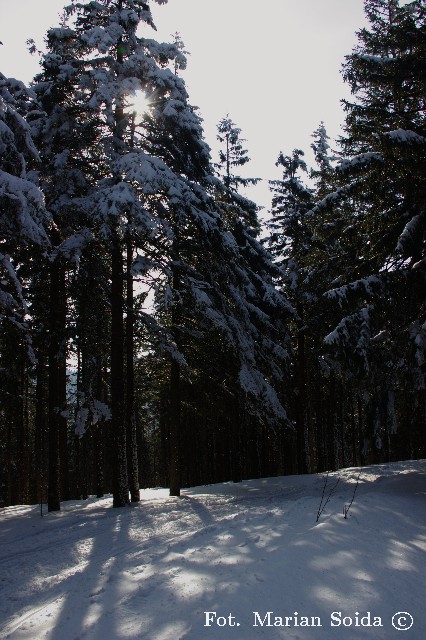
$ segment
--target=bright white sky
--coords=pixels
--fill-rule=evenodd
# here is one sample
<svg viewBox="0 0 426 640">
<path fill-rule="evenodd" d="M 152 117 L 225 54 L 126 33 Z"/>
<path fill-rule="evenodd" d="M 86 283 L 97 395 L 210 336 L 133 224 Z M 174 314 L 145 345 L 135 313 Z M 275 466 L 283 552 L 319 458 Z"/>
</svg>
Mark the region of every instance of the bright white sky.
<svg viewBox="0 0 426 640">
<path fill-rule="evenodd" d="M 345 56 L 350 53 L 356 41 L 355 31 L 365 24 L 363 0 L 216 0 L 169 0 L 168 5 L 151 4 L 158 32 L 149 31 L 146 36 L 171 42 L 171 34 L 179 31 L 189 53 L 188 69 L 182 74 L 186 81 L 191 103 L 198 106 L 203 117 L 206 140 L 212 148 L 216 148 L 216 124 L 227 113 L 242 130 L 252 161 L 246 167 L 245 175 L 266 178 L 281 177 L 274 164 L 280 150 L 287 154 L 295 147 L 303 148 L 310 162 L 311 134 L 323 119 L 331 137 L 339 136 L 343 115 L 340 100 L 349 94 L 342 82 L 340 68 Z M 0 0 L 0 72 L 29 82 L 38 70 L 38 59 L 28 54 L 25 42 L 29 38 L 34 38 L 38 47 L 42 48 L 45 29 L 58 24 L 58 14 L 68 0 Z M 260 204 L 269 204 L 267 183 L 249 194 Z"/>
</svg>

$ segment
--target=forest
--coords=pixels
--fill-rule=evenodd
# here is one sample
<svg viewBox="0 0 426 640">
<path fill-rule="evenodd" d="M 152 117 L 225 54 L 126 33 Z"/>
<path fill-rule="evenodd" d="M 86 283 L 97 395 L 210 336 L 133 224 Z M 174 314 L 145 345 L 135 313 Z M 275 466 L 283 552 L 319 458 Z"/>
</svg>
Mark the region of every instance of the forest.
<svg viewBox="0 0 426 640">
<path fill-rule="evenodd" d="M 273 203 L 266 217 L 246 194 L 258 179 L 241 176 L 250 160 L 242 130 L 227 113 L 218 124 L 219 159 L 213 160 L 198 111 L 191 103 L 184 81 L 185 46 L 178 33 L 170 44 L 155 41 L 149 0 L 72 0 L 58 26 L 46 32 L 46 52 L 40 54 L 40 71 L 29 85 L 0 74 L 0 506 L 47 503 L 49 511 L 58 511 L 62 501 L 111 494 L 114 508 L 140 500 L 140 488 L 162 486 L 178 497 L 182 488 L 219 482 L 317 472 L 390 461 L 426 458 L 426 221 L 425 198 L 426 166 L 426 6 L 424 1 L 364 0 L 368 26 L 357 32 L 358 43 L 342 62 L 342 74 L 352 93 L 344 103 L 343 136 L 332 142 L 322 121 L 311 135 L 316 166 L 308 167 L 303 149 L 277 149 L 276 163 L 283 177 L 269 181 Z"/>
</svg>

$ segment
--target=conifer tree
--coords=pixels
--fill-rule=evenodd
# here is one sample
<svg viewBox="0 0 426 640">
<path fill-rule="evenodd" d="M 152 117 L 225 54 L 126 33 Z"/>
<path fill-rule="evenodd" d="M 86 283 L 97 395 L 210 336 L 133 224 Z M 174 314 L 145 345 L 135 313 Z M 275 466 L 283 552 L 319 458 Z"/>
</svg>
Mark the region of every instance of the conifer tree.
<svg viewBox="0 0 426 640">
<path fill-rule="evenodd" d="M 69 444 L 67 418 L 67 360 L 70 343 L 67 316 L 70 309 L 69 274 L 92 237 L 91 228 L 93 224 L 81 203 L 76 206 L 76 201 L 89 193 L 102 169 L 102 161 L 96 143 L 96 119 L 87 118 L 87 109 L 77 97 L 79 90 L 79 60 L 71 44 L 71 31 L 64 26 L 48 31 L 46 39 L 48 51 L 41 59 L 42 72 L 35 77 L 34 88 L 41 108 L 30 113 L 32 129 L 42 160 L 40 179 L 45 199 L 53 221 L 50 232 L 51 252 L 37 265 L 49 284 L 48 309 L 48 343 L 39 342 L 39 349 L 47 347 L 48 355 L 40 351 L 37 356 L 40 361 L 48 357 L 48 432 L 49 436 L 48 457 L 48 511 L 60 510 L 60 501 L 69 498 Z M 36 302 L 34 309 L 34 321 L 41 325 L 46 310 Z"/>
<path fill-rule="evenodd" d="M 1 293 L 0 313 L 13 316 L 15 310 L 21 318 L 22 325 L 26 305 L 22 285 L 16 272 L 18 265 L 13 263 L 18 259 L 17 251 L 26 245 L 41 246 L 48 244 L 46 229 L 49 221 L 42 193 L 33 180 L 34 176 L 28 171 L 28 164 L 39 161 L 39 155 L 32 138 L 30 127 L 24 118 L 35 101 L 35 94 L 22 83 L 14 79 L 8 79 L 0 73 L 0 146 L 1 154 L 0 177 L 0 224 L 1 260 L 3 276 L 1 286 L 7 286 L 9 290 Z"/>
<path fill-rule="evenodd" d="M 336 186 L 314 209 L 316 216 L 332 211 L 335 222 L 343 231 L 341 286 L 336 286 L 326 294 L 328 298 L 337 302 L 345 314 L 335 329 L 326 337 L 326 344 L 340 354 L 341 361 L 374 391 L 369 407 L 369 449 L 391 455 L 395 419 L 375 417 L 375 406 L 392 406 L 389 394 L 412 391 L 415 397 L 424 375 L 422 369 L 424 320 L 424 283 L 425 213 L 423 199 L 425 188 L 425 122 L 424 117 L 425 3 L 415 1 L 400 7 L 396 0 L 366 0 L 365 9 L 370 25 L 358 33 L 359 43 L 344 65 L 343 74 L 353 93 L 354 101 L 345 101 L 346 121 L 342 147 L 347 159 L 340 161 L 335 174 Z"/>
<path fill-rule="evenodd" d="M 312 136 L 314 140 L 311 146 L 314 153 L 315 160 L 318 168 L 310 170 L 310 175 L 316 183 L 315 195 L 317 199 L 322 199 L 332 190 L 333 170 L 333 164 L 337 159 L 335 153 L 330 154 L 331 151 L 329 143 L 329 139 L 324 122 L 321 122 L 317 129 L 313 132 Z"/>
<path fill-rule="evenodd" d="M 257 184 L 260 179 L 243 177 L 237 174 L 236 170 L 249 162 L 248 150 L 244 148 L 245 141 L 241 136 L 241 129 L 237 127 L 228 115 L 221 120 L 217 126 L 218 133 L 217 138 L 221 145 L 219 152 L 219 162 L 217 166 L 218 174 L 224 184 L 224 195 L 221 199 L 219 192 L 216 197 L 223 201 L 222 210 L 222 220 L 225 226 L 228 222 L 227 218 L 234 219 L 238 216 L 242 219 L 257 232 L 259 228 L 259 222 L 257 218 L 257 206 L 247 198 L 237 196 L 240 189 Z"/>
<path fill-rule="evenodd" d="M 32 370 L 35 364 L 33 334 L 29 320 L 28 264 L 32 261 L 32 256 L 40 255 L 49 245 L 47 231 L 50 222 L 43 196 L 37 184 L 37 178 L 33 171 L 40 159 L 32 137 L 30 127 L 26 119 L 28 112 L 36 103 L 35 94 L 21 82 L 0 74 L 0 308 L 0 400 L 2 407 L 0 422 L 1 457 L 0 500 L 1 504 L 21 503 L 29 500 L 30 445 L 32 441 L 28 395 L 32 382 Z"/>
<path fill-rule="evenodd" d="M 238 254 L 233 258 L 238 278 L 232 278 L 226 291 L 228 304 L 245 330 L 245 341 L 254 341 L 244 345 L 236 338 L 237 354 L 238 385 L 231 389 L 234 396 L 233 405 L 236 409 L 232 426 L 234 450 L 240 449 L 244 436 L 243 424 L 248 416 L 253 416 L 262 424 L 269 427 L 280 425 L 283 431 L 288 427 L 287 417 L 281 403 L 287 404 L 281 391 L 288 366 L 288 333 L 285 325 L 294 312 L 285 298 L 276 290 L 275 283 L 279 273 L 270 255 L 257 238 L 260 228 L 256 204 L 238 192 L 239 188 L 258 183 L 259 178 L 244 178 L 236 173 L 236 169 L 248 163 L 250 159 L 240 136 L 241 131 L 227 115 L 218 125 L 218 139 L 222 144 L 219 154 L 218 173 L 222 182 L 217 183 L 215 196 L 222 222 Z M 261 397 L 269 398 L 270 410 L 265 409 Z M 264 338 L 259 345 L 254 336 L 261 334 Z M 262 377 L 270 386 L 259 383 Z M 222 282 L 229 281 L 229 276 L 221 278 Z"/>
<path fill-rule="evenodd" d="M 312 302 L 312 287 L 309 283 L 310 268 L 309 256 L 313 235 L 313 229 L 307 214 L 313 202 L 313 191 L 303 183 L 301 174 L 309 172 L 303 158 L 305 153 L 299 149 L 294 149 L 291 156 L 286 156 L 281 151 L 275 164 L 283 168 L 283 179 L 270 182 L 273 195 L 272 202 L 271 219 L 267 226 L 270 232 L 267 240 L 269 247 L 282 271 L 280 282 L 294 307 L 298 316 L 293 343 L 294 363 L 293 397 L 292 417 L 296 426 L 298 470 L 304 473 L 308 468 L 308 434 L 307 413 L 308 409 L 307 388 L 307 359 L 305 334 L 309 313 L 307 309 Z"/>
<path fill-rule="evenodd" d="M 171 300 L 170 323 L 158 329 L 170 359 L 170 470 L 171 492 L 178 496 L 180 489 L 180 438 L 183 427 L 180 422 L 180 391 L 186 321 L 192 321 L 190 299 L 204 300 L 198 310 L 207 315 L 211 304 L 223 304 L 213 272 L 207 268 L 214 254 L 218 264 L 227 264 L 218 256 L 231 256 L 228 280 L 233 278 L 234 259 L 239 257 L 236 246 L 220 229 L 220 220 L 214 200 L 208 192 L 213 182 L 207 145 L 203 142 L 200 121 L 188 103 L 184 83 L 166 67 L 182 54 L 175 45 L 162 45 L 136 35 L 138 19 L 151 24 L 152 20 L 146 3 L 125 1 L 114 4 L 106 1 L 102 3 L 74 4 L 65 10 L 74 21 L 48 33 L 57 56 L 66 43 L 65 60 L 58 64 L 59 74 L 72 84 L 74 110 L 92 116 L 95 146 L 85 151 L 89 158 L 99 156 L 101 169 L 85 191 L 70 201 L 82 210 L 94 213 L 90 231 L 103 234 L 110 253 L 111 275 L 111 399 L 113 450 L 116 457 L 113 493 L 115 507 L 128 502 L 128 450 L 126 444 L 124 380 L 124 329 L 123 254 L 127 238 L 129 243 L 127 268 L 145 273 L 158 268 L 164 273 L 159 291 L 164 291 L 166 307 Z M 126 108 L 132 93 L 143 88 L 148 97 L 155 96 L 145 117 L 138 124 Z M 235 296 L 225 322 L 223 313 L 210 314 L 210 320 L 224 328 L 232 321 L 234 328 L 230 335 L 240 332 L 235 315 Z M 199 296 L 204 287 L 213 291 L 211 298 Z M 132 266 L 132 244 L 139 252 Z M 130 318 L 132 302 L 129 297 L 127 312 Z M 132 285 L 128 277 L 128 295 Z M 247 323 L 244 331 L 253 331 Z M 131 327 L 126 332 L 131 341 Z"/>
<path fill-rule="evenodd" d="M 265 414 L 284 421 L 285 413 L 269 381 L 276 385 L 280 369 L 276 362 L 285 360 L 285 348 L 280 348 L 269 338 L 275 329 L 265 313 L 267 307 L 277 309 L 282 299 L 274 290 L 270 274 L 275 270 L 266 253 L 256 241 L 254 231 L 242 223 L 245 207 L 255 211 L 257 207 L 229 189 L 212 176 L 208 153 L 199 153 L 205 146 L 193 136 L 193 140 L 186 143 L 181 172 L 187 179 L 188 198 L 182 199 L 175 185 L 173 198 L 158 211 L 169 236 L 163 245 L 163 259 L 158 264 L 164 263 L 166 277 L 162 279 L 157 298 L 157 319 L 168 332 L 167 344 L 172 357 L 168 407 L 168 422 L 172 430 L 179 424 L 179 434 L 169 432 L 171 459 L 181 461 L 170 466 L 171 491 L 178 496 L 180 488 L 179 477 L 188 476 L 184 463 L 189 457 L 182 447 L 187 440 L 188 418 L 187 407 L 194 404 L 193 398 L 187 393 L 199 361 L 199 354 L 208 335 L 212 344 L 221 345 L 219 356 L 223 358 L 220 376 L 229 378 L 234 407 L 243 406 L 243 394 L 248 396 L 244 404 L 258 415 L 263 413 L 253 407 L 256 399 L 270 405 Z M 152 113 L 148 118 L 148 138 L 157 155 L 167 160 L 175 147 L 174 157 L 178 158 L 181 152 L 176 146 L 180 139 L 176 136 L 166 137 L 162 132 L 167 123 L 153 118 Z M 223 225 L 223 208 L 233 206 L 233 213 Z M 233 457 L 238 447 L 238 438 L 234 438 L 231 448 Z M 212 363 L 217 361 L 219 354 L 217 350 L 208 357 Z M 238 425 L 239 415 L 232 422 L 234 432 Z M 208 397 L 210 389 L 203 388 L 201 393 Z M 192 152 L 193 161 L 188 163 L 188 150 Z M 279 314 L 289 312 L 285 303 Z M 264 342 L 258 342 L 261 331 L 264 335 Z M 264 317 L 263 331 L 258 328 L 262 323 Z M 261 347 L 266 347 L 269 358 Z M 182 412 L 184 398 L 186 409 Z"/>
<path fill-rule="evenodd" d="M 112 449 L 115 455 L 114 488 L 114 506 L 121 506 L 128 503 L 128 477 L 127 472 L 124 369 L 124 279 L 123 250 L 125 242 L 125 229 L 131 219 L 133 225 L 143 232 L 151 224 L 148 212 L 143 206 L 142 199 L 143 191 L 152 194 L 152 179 L 158 183 L 161 179 L 161 167 L 142 153 L 132 154 L 132 115 L 125 110 L 132 93 L 143 88 L 153 94 L 161 86 L 158 97 L 174 90 L 172 74 L 163 68 L 177 52 L 173 45 L 162 45 L 136 35 L 136 30 L 140 22 L 153 26 L 151 13 L 147 4 L 138 0 L 120 0 L 116 3 L 105 0 L 103 2 L 75 3 L 66 7 L 64 21 L 60 28 L 49 30 L 50 55 L 47 60 L 57 64 L 57 77 L 69 86 L 71 104 L 78 123 L 89 122 L 92 130 L 89 143 L 96 142 L 96 146 L 87 147 L 83 156 L 96 171 L 85 173 L 85 179 L 94 179 L 85 191 L 80 190 L 71 201 L 82 210 L 93 214 L 88 226 L 104 236 L 109 248 L 111 261 L 111 393 Z"/>
</svg>

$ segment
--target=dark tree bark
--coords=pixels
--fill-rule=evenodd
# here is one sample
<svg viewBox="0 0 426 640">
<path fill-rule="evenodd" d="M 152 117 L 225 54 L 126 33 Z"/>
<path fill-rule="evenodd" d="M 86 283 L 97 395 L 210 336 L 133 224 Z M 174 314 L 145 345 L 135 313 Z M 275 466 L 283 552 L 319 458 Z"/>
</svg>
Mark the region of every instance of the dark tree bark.
<svg viewBox="0 0 426 640">
<path fill-rule="evenodd" d="M 46 459 L 47 445 L 46 438 L 48 431 L 47 409 L 48 405 L 48 377 L 47 358 L 46 354 L 39 350 L 38 355 L 36 371 L 36 382 L 35 425 L 35 454 L 36 476 L 36 491 L 38 503 L 43 504 L 46 500 Z"/>
<path fill-rule="evenodd" d="M 119 230 L 119 220 L 117 219 L 111 222 L 111 384 L 111 429 L 113 452 L 112 479 L 113 491 L 113 507 L 121 507 L 129 504 L 129 490 L 127 464 L 126 427 L 125 416 L 124 373 L 124 311 L 123 288 L 124 282 L 123 259 L 123 245 Z M 115 111 L 115 123 L 114 128 L 115 152 L 118 157 L 121 153 L 127 122 L 122 105 L 117 104 Z M 124 59 L 124 45 L 121 37 L 117 45 L 117 64 L 122 66 Z M 117 7 L 120 12 L 122 8 L 122 0 L 118 0 Z M 122 179 L 117 174 L 114 179 L 118 182 Z"/>
<path fill-rule="evenodd" d="M 59 452 L 60 432 L 63 421 L 59 413 L 64 409 L 63 402 L 63 377 L 61 373 L 62 361 L 65 356 L 64 349 L 65 328 L 62 304 L 65 285 L 65 270 L 57 258 L 50 266 L 50 297 L 49 330 L 50 335 L 49 346 L 49 374 L 48 441 L 48 512 L 60 510 L 60 465 Z"/>
<path fill-rule="evenodd" d="M 242 466 L 243 462 L 242 457 L 241 442 L 242 420 L 242 412 L 240 409 L 240 404 L 238 394 L 234 400 L 234 407 L 231 415 L 233 416 L 231 427 L 230 456 L 230 461 L 232 481 L 237 483 L 242 481 Z"/>
<path fill-rule="evenodd" d="M 327 430 L 327 465 L 329 470 L 334 470 L 337 468 L 336 459 L 336 432 L 335 428 L 336 416 L 336 384 L 334 376 L 331 374 L 328 387 L 328 397 L 326 418 Z"/>
<path fill-rule="evenodd" d="M 169 479 L 171 496 L 180 496 L 181 484 L 181 449 L 180 445 L 181 437 L 181 413 L 180 390 L 180 364 L 172 358 L 170 370 L 170 413 L 169 418 L 170 448 Z"/>
<path fill-rule="evenodd" d="M 127 313 L 126 318 L 126 431 L 127 453 L 127 468 L 131 502 L 138 502 L 140 498 L 137 439 L 135 411 L 135 387 L 134 364 L 134 302 L 132 270 L 133 258 L 133 248 L 129 231 L 126 243 L 126 309 Z"/>
<path fill-rule="evenodd" d="M 170 496 L 180 496 L 182 477 L 182 472 L 181 468 L 182 460 L 181 444 L 182 440 L 181 407 L 181 367 L 179 362 L 174 358 L 172 358 L 170 368 L 170 399 L 169 422 L 169 453 L 170 457 L 169 468 Z M 180 259 L 180 254 L 178 220 L 175 220 L 176 228 L 172 249 L 172 267 L 173 275 L 172 279 L 173 301 L 171 316 L 172 331 L 175 343 L 178 349 L 180 349 L 180 331 L 182 318 L 181 305 L 181 285 L 179 269 Z"/>
<path fill-rule="evenodd" d="M 305 342 L 305 337 L 303 330 L 299 330 L 297 337 L 297 352 L 296 375 L 297 392 L 296 401 L 296 417 L 297 449 L 298 473 L 307 473 L 308 469 L 307 458 L 307 449 L 308 445 L 307 438 L 307 416 L 306 375 L 306 365 Z M 303 323 L 303 310 L 302 306 L 299 302 L 297 306 L 297 311 Z"/>
<path fill-rule="evenodd" d="M 17 344 L 16 359 L 16 376 L 15 380 L 16 384 L 14 391 L 15 398 L 12 407 L 12 413 L 10 417 L 14 424 L 14 428 L 16 435 L 16 465 L 14 481 L 16 489 L 15 503 L 20 504 L 26 504 L 28 500 L 28 485 L 29 481 L 28 474 L 28 424 L 27 415 L 25 409 L 26 378 L 27 374 L 25 360 L 25 348 L 21 341 Z"/>
<path fill-rule="evenodd" d="M 123 280 L 124 276 L 123 268 L 122 245 L 117 225 L 112 229 L 111 270 L 111 415 L 112 442 L 114 459 L 113 464 L 113 507 L 121 507 L 129 504 L 129 494 L 127 468 L 126 443 L 126 430 L 124 408 L 124 335 L 123 304 Z"/>
<path fill-rule="evenodd" d="M 108 433 L 106 422 L 103 420 L 95 426 L 95 454 L 96 476 L 96 494 L 98 498 L 102 497 L 104 493 L 105 480 L 104 475 L 104 451 L 105 433 Z M 103 404 L 107 404 L 107 391 L 104 371 L 101 363 L 98 379 L 98 396 Z"/>
<path fill-rule="evenodd" d="M 61 500 L 67 500 L 70 498 L 69 483 L 69 458 L 68 435 L 67 418 L 61 413 L 66 409 L 67 403 L 67 355 L 66 338 L 67 316 L 66 281 L 65 269 L 61 268 L 60 279 L 60 284 L 58 304 L 58 326 L 60 326 L 60 344 L 57 364 L 58 384 L 58 405 L 60 410 L 58 416 L 59 441 L 60 487 L 60 492 Z"/>
</svg>

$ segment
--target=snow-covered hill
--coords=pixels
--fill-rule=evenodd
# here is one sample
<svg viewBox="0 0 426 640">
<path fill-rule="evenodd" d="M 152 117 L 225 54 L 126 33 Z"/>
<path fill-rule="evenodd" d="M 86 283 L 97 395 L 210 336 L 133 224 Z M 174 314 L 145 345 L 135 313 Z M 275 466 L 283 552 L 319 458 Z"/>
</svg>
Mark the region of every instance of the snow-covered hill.
<svg viewBox="0 0 426 640">
<path fill-rule="evenodd" d="M 16 640 L 75 640 L 86 638 L 93 640 L 137 639 L 142 640 L 275 640 L 384 639 L 423 640 L 426 636 L 426 461 L 411 461 L 346 470 L 330 474 L 323 497 L 331 496 L 317 523 L 316 519 L 323 491 L 325 475 L 293 476 L 214 485 L 186 490 L 182 498 L 169 498 L 165 489 L 143 491 L 141 504 L 119 510 L 111 509 L 111 498 L 64 503 L 61 512 L 40 517 L 39 507 L 11 507 L 0 511 L 0 637 Z M 351 502 L 358 477 L 360 481 L 346 520 L 342 509 Z M 408 626 L 413 623 L 407 631 L 396 630 L 393 625 Z"/>
</svg>

